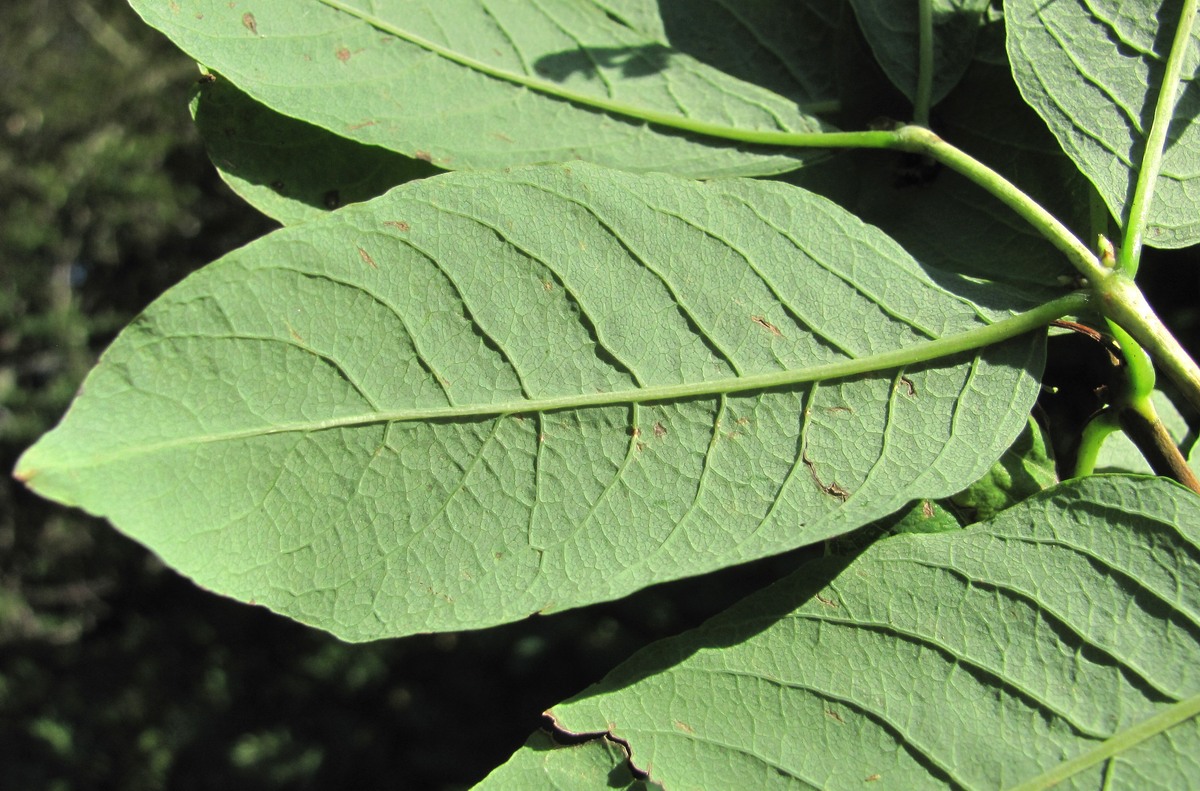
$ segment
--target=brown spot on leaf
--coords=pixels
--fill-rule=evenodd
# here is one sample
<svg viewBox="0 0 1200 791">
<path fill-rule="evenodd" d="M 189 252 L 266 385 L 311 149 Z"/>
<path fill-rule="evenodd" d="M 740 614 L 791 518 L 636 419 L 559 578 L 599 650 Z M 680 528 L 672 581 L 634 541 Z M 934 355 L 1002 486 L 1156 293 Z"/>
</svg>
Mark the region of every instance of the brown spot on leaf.
<svg viewBox="0 0 1200 791">
<path fill-rule="evenodd" d="M 845 412 L 848 413 L 852 413 L 853 409 L 849 407 L 843 406 L 837 406 L 833 407 L 828 407 L 824 408 L 824 411 L 829 414 L 833 414 Z"/>
<path fill-rule="evenodd" d="M 822 491 L 845 502 L 849 497 L 849 492 L 834 482 L 827 484 L 823 483 L 818 474 L 815 463 L 807 457 L 806 453 L 802 452 L 802 460 L 808 469 L 814 481 Z"/>
<path fill-rule="evenodd" d="M 630 432 L 631 436 L 636 438 L 641 436 L 641 432 L 640 428 L 636 427 L 631 427 Z"/>
<path fill-rule="evenodd" d="M 554 287 L 554 283 L 551 281 L 543 281 L 542 284 L 544 291 L 549 292 L 553 291 Z"/>
<path fill-rule="evenodd" d="M 256 18 L 252 13 L 247 12 L 242 15 L 242 25 L 253 34 L 256 35 L 258 34 Z"/>
<path fill-rule="evenodd" d="M 821 596 L 820 594 L 817 594 L 816 597 L 819 602 L 824 605 L 831 608 L 837 609 L 839 606 L 835 600 Z"/>
<path fill-rule="evenodd" d="M 304 343 L 304 338 L 300 338 L 300 333 L 296 332 L 296 328 L 292 326 L 290 322 L 285 321 L 284 324 L 287 325 L 288 331 L 288 335 L 291 335 L 296 341 L 296 343 Z"/>
<path fill-rule="evenodd" d="M 827 709 L 824 711 L 825 715 L 841 724 L 845 724 L 844 720 L 837 712 L 830 709 Z"/>
<path fill-rule="evenodd" d="M 910 397 L 915 397 L 917 393 L 914 383 L 907 377 L 902 376 L 899 381 L 904 386 L 906 394 Z"/>
<path fill-rule="evenodd" d="M 739 426 L 744 426 L 748 425 L 750 421 L 748 417 L 742 417 L 738 418 L 734 423 Z"/>
<path fill-rule="evenodd" d="M 752 315 L 751 320 L 769 331 L 774 335 L 778 337 L 782 337 L 782 334 L 778 328 L 762 316 Z"/>
<path fill-rule="evenodd" d="M 346 127 L 348 131 L 356 131 L 360 129 L 370 127 L 375 125 L 378 123 L 374 120 L 370 120 L 356 124 L 350 125 Z"/>
<path fill-rule="evenodd" d="M 694 728 L 683 722 L 676 719 L 673 724 L 679 730 L 686 733 L 690 734 L 694 734 L 695 732 Z"/>
<path fill-rule="evenodd" d="M 408 232 L 411 228 L 409 223 L 402 221 L 385 221 L 383 225 L 392 227 L 402 232 Z"/>
<path fill-rule="evenodd" d="M 881 774 L 871 774 L 864 779 L 864 782 L 875 782 L 881 779 Z"/>
<path fill-rule="evenodd" d="M 341 47 L 336 50 L 335 55 L 339 61 L 346 63 L 352 58 L 352 53 L 347 47 Z"/>
<path fill-rule="evenodd" d="M 934 510 L 932 502 L 926 499 L 922 504 L 922 516 L 927 519 L 934 517 Z"/>
<path fill-rule="evenodd" d="M 498 132 L 494 132 L 490 134 L 495 138 L 505 142 L 512 143 L 515 141 L 512 138 L 503 133 Z"/>
<path fill-rule="evenodd" d="M 413 156 L 417 159 L 428 163 L 432 163 L 432 155 L 430 152 L 423 150 L 416 150 Z"/>
<path fill-rule="evenodd" d="M 666 436 L 668 432 L 661 422 L 656 422 L 653 429 L 654 435 L 657 438 L 662 438 Z"/>
<path fill-rule="evenodd" d="M 377 265 L 370 254 L 361 247 L 357 247 L 358 252 L 363 261 L 373 268 L 378 269 Z"/>
</svg>

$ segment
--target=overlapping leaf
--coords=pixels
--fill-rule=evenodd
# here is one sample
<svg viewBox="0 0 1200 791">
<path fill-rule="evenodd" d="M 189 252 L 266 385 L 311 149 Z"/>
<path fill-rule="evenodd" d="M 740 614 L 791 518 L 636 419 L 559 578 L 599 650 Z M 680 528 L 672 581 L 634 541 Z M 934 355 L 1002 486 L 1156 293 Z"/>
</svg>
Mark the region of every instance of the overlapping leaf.
<svg viewBox="0 0 1200 791">
<path fill-rule="evenodd" d="M 185 5 L 167 0 L 133 0 L 134 9 L 192 56 L 274 111 L 323 127 L 340 136 L 426 160 L 442 168 L 463 169 L 582 159 L 638 170 L 671 171 L 690 176 L 757 175 L 787 171 L 819 153 L 721 145 L 627 117 L 626 112 L 656 112 L 679 120 L 759 131 L 817 131 L 825 127 L 795 102 L 826 102 L 831 96 L 784 96 L 727 75 L 674 48 L 649 32 L 634 29 L 601 4 L 573 0 L 485 3 L 475 0 L 429 3 L 416 0 L 258 0 L 252 5 L 230 5 L 222 0 L 196 0 Z"/>
<path fill-rule="evenodd" d="M 1002 305 L 979 306 L 942 288 L 891 240 L 828 202 L 787 184 L 746 181 L 697 183 L 666 176 L 639 176 L 582 164 L 487 174 L 448 174 L 402 187 L 381 198 L 279 232 L 213 264 L 161 297 L 107 352 L 63 423 L 24 456 L 17 473 L 39 492 L 103 515 L 207 587 L 264 605 L 352 640 L 479 626 L 621 596 L 652 583 L 704 572 L 836 535 L 883 516 L 914 498 L 948 496 L 978 478 L 1016 437 L 1036 396 L 1044 342 L 1030 335 L 946 360 L 915 365 L 924 349 L 1008 315 Z"/>
<path fill-rule="evenodd" d="M 547 733 L 538 732 L 507 762 L 474 787 L 482 791 L 540 791 L 545 788 L 566 791 L 594 787 L 632 791 L 652 791 L 661 787 L 635 778 L 629 768 L 626 754 L 617 744 L 601 739 L 596 739 L 572 746 L 557 745 Z"/>
<path fill-rule="evenodd" d="M 633 764 L 666 788 L 932 788 L 995 789 L 1043 778 L 1029 788 L 1173 789 L 1191 787 L 1200 770 L 1200 499 L 1167 480 L 1104 475 L 1061 485 L 1008 510 L 991 522 L 949 533 L 899 536 L 880 542 L 853 561 L 815 563 L 738 605 L 694 632 L 653 645 L 626 662 L 599 684 L 549 712 L 562 728 L 579 733 L 605 732 L 629 745 Z M 598 773 L 577 788 L 603 788 L 604 776 Z"/>
<path fill-rule="evenodd" d="M 1005 3 L 1009 56 L 1023 96 L 1043 118 L 1068 155 L 1091 180 L 1117 220 L 1123 222 L 1141 164 L 1181 3 L 1176 0 L 1055 0 L 1011 0 Z M 1200 129 L 1193 121 L 1200 104 L 1200 93 L 1194 80 L 1200 56 L 1194 31 L 1183 68 L 1182 91 L 1169 134 L 1145 238 L 1147 244 L 1171 249 L 1200 242 Z"/>
<path fill-rule="evenodd" d="M 262 212 L 286 225 L 313 219 L 342 206 L 375 198 L 392 188 L 413 179 L 431 176 L 440 171 L 430 164 L 379 147 L 361 144 L 310 124 L 276 113 L 245 95 L 226 80 L 215 78 L 202 84 L 192 105 L 194 118 L 217 170 L 232 189 Z"/>
<path fill-rule="evenodd" d="M 892 0 L 851 0 L 851 4 L 874 55 L 888 77 L 910 100 L 914 100 L 917 92 L 919 53 L 918 1 L 896 3 Z M 975 40 L 989 0 L 933 0 L 934 63 L 932 101 L 936 103 L 946 96 L 962 77 L 972 60 Z"/>
</svg>

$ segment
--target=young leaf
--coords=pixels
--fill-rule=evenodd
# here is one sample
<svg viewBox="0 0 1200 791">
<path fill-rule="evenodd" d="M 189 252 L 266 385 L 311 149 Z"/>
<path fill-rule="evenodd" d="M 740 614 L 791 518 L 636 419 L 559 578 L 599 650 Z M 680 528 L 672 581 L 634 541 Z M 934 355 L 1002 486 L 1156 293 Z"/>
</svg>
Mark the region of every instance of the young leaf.
<svg viewBox="0 0 1200 791">
<path fill-rule="evenodd" d="M 995 304 L 985 308 L 944 290 L 890 239 L 828 202 L 787 184 L 747 181 L 697 183 L 663 175 L 641 176 L 580 164 L 494 173 L 455 173 L 417 182 L 321 219 L 284 229 L 217 262 L 162 296 L 107 352 L 62 424 L 22 458 L 17 474 L 41 493 L 103 515 L 202 584 L 355 640 L 485 625 L 625 595 L 644 586 L 771 554 L 843 533 L 894 511 L 913 498 L 948 496 L 978 478 L 1016 437 L 1037 394 L 1045 339 L 1029 332 L 1080 301 L 1017 317 Z"/>
<path fill-rule="evenodd" d="M 911 100 L 915 100 L 917 91 L 919 54 L 918 2 L 913 0 L 898 3 L 893 0 L 850 0 L 865 37 L 876 59 L 891 82 Z M 946 96 L 962 77 L 972 59 L 975 42 L 989 0 L 933 0 L 934 58 L 932 102 L 936 103 Z"/>
<path fill-rule="evenodd" d="M 733 145 L 719 146 L 630 117 L 630 113 L 748 131 L 823 131 L 829 127 L 797 108 L 796 96 L 786 97 L 729 76 L 611 17 L 601 6 L 569 0 L 492 4 L 471 0 L 433 4 L 401 0 L 259 0 L 252 10 L 220 0 L 197 0 L 184 8 L 166 0 L 131 0 L 136 11 L 188 53 L 273 110 L 321 126 L 335 134 L 425 160 L 442 168 L 467 169 L 583 159 L 635 170 L 669 171 L 692 176 L 763 175 L 791 170 L 820 153 L 809 150 L 776 150 Z M 807 97 L 824 103 L 829 96 Z"/>
<path fill-rule="evenodd" d="M 1136 789 L 1189 787 L 1200 769 L 1200 499 L 1166 479 L 1102 475 L 1063 484 L 1006 511 L 993 521 L 950 533 L 899 536 L 879 542 L 852 562 L 827 561 L 806 567 L 690 633 L 651 645 L 587 691 L 549 712 L 563 730 L 585 733 L 605 732 L 629 746 L 632 763 L 664 787 L 861 789 L 870 787 L 994 789 L 1050 787 Z M 604 787 L 598 773 L 578 788 Z"/>
<path fill-rule="evenodd" d="M 1027 102 L 1040 114 L 1068 155 L 1092 182 L 1118 222 L 1123 222 L 1141 164 L 1179 11 L 1178 0 L 1055 0 L 1009 0 L 1005 5 L 1009 54 L 1017 82 Z M 1195 30 L 1184 62 L 1182 92 L 1169 133 L 1145 237 L 1146 245 L 1170 248 L 1184 247 L 1200 241 L 1200 129 L 1192 120 L 1200 103 L 1194 80 L 1198 61 Z"/>
</svg>

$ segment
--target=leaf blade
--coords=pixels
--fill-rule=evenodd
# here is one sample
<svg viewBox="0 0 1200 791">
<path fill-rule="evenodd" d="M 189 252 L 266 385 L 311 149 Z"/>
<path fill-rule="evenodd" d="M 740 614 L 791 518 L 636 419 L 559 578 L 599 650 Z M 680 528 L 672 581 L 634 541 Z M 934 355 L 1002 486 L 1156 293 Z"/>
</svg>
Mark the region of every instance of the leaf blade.
<svg viewBox="0 0 1200 791">
<path fill-rule="evenodd" d="M 1138 3 L 1084 2 L 1035 3 L 1029 0 L 1006 4 L 1009 55 L 1021 94 L 1045 121 L 1069 157 L 1092 182 L 1119 224 L 1125 222 L 1165 68 L 1165 61 L 1177 20 L 1176 3 L 1142 0 Z M 1200 155 L 1200 137 L 1190 119 L 1195 115 L 1198 98 L 1194 87 L 1198 55 L 1198 34 L 1194 30 L 1183 70 L 1184 85 L 1167 138 L 1167 144 L 1146 228 L 1145 243 L 1153 247 L 1176 248 L 1194 244 L 1200 237 L 1200 225 L 1195 219 L 1200 203 L 1200 180 L 1195 176 Z"/>
<path fill-rule="evenodd" d="M 645 649 L 599 684 L 549 712 L 565 731 L 599 729 L 629 744 L 634 765 L 649 769 L 652 781 L 686 786 L 700 776 L 728 788 L 759 780 L 761 787 L 795 787 L 795 777 L 822 788 L 858 788 L 873 779 L 904 788 L 938 787 L 991 788 L 1079 777 L 1080 787 L 1094 787 L 1100 779 L 1097 758 L 1121 756 L 1108 779 L 1111 788 L 1169 787 L 1194 769 L 1200 682 L 1194 667 L 1200 645 L 1200 500 L 1169 481 L 1131 476 L 1101 476 L 1060 485 L 987 522 L 956 532 L 888 538 L 852 561 L 811 565 L 694 631 Z M 1181 742 L 1163 743 L 1168 731 Z"/>
<path fill-rule="evenodd" d="M 1044 342 L 1030 334 L 974 352 L 955 345 L 964 332 L 992 332 L 1011 310 L 978 306 L 942 287 L 888 238 L 822 199 L 786 185 L 754 182 L 696 183 L 577 165 L 493 174 L 447 174 L 281 232 L 225 258 L 164 295 L 106 354 L 63 424 L 23 457 L 17 474 L 45 494 L 104 515 L 208 587 L 267 606 L 350 639 L 489 625 L 537 612 L 615 598 L 645 586 L 770 554 L 853 529 L 921 496 L 949 496 L 981 475 L 1019 431 L 1037 392 Z M 916 363 L 921 349 L 960 353 L 946 364 Z"/>
<path fill-rule="evenodd" d="M 301 14 L 293 1 L 266 0 L 256 6 L 250 26 L 243 12 L 217 0 L 201 2 L 192 19 L 159 0 L 135 0 L 134 9 L 194 58 L 228 78 L 256 100 L 285 115 L 299 118 L 360 142 L 381 146 L 444 168 L 484 168 L 583 159 L 639 170 L 666 170 L 694 176 L 760 175 L 788 171 L 821 153 L 723 145 L 622 117 L 632 111 L 642 118 L 659 117 L 682 124 L 754 130 L 820 131 L 828 126 L 797 109 L 794 101 L 728 76 L 609 16 L 601 6 L 568 2 L 483 4 L 469 0 L 433 5 L 402 0 L 372 4 L 372 11 L 342 0 L 306 0 Z"/>
</svg>

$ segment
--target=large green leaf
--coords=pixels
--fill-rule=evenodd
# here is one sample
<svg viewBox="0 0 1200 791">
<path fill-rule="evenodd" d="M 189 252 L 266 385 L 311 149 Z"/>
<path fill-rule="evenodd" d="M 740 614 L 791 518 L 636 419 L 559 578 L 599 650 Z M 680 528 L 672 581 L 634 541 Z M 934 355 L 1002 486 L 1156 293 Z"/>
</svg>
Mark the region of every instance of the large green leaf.
<svg viewBox="0 0 1200 791">
<path fill-rule="evenodd" d="M 582 159 L 638 170 L 665 170 L 695 176 L 771 174 L 793 169 L 819 152 L 720 145 L 627 117 L 627 113 L 658 114 L 677 121 L 756 131 L 818 131 L 828 128 L 796 105 L 797 100 L 827 103 L 831 96 L 784 96 L 726 75 L 645 32 L 631 28 L 596 3 L 577 0 L 483 2 L 479 0 L 376 0 L 260 0 L 251 8 L 219 0 L 193 0 L 184 6 L 173 0 L 131 0 L 136 10 L 182 49 L 268 107 L 360 142 L 380 146 L 445 168 L 466 169 Z"/>
<path fill-rule="evenodd" d="M 1045 342 L 1036 333 L 932 363 L 1010 313 L 1000 305 L 979 306 L 943 289 L 890 239 L 825 200 L 786 184 L 737 180 L 701 184 L 663 175 L 641 176 L 580 164 L 494 173 L 453 173 L 406 185 L 379 199 L 277 232 L 213 264 L 165 294 L 108 349 L 63 423 L 22 458 L 17 473 L 41 493 L 103 515 L 202 584 L 357 640 L 422 631 L 474 627 L 621 596 L 655 582 L 695 574 L 828 538 L 884 516 L 914 498 L 948 496 L 981 476 L 1018 435 L 1036 395 Z"/>
<path fill-rule="evenodd" d="M 632 762 L 665 788 L 1004 789 L 1041 777 L 1031 788 L 1167 789 L 1194 788 L 1200 767 L 1200 499 L 1167 480 L 1104 475 L 1059 485 L 1001 514 L 995 521 L 948 533 L 897 536 L 878 543 L 844 568 L 839 560 L 807 566 L 696 630 L 646 648 L 592 688 L 549 712 L 563 729 L 582 733 L 605 732 L 629 746 Z M 597 774 L 577 788 L 603 788 L 604 776 Z"/>
<path fill-rule="evenodd" d="M 919 48 L 918 1 L 914 0 L 850 0 L 864 35 L 881 67 L 895 86 L 911 100 L 915 100 L 918 78 Z M 936 103 L 946 96 L 962 77 L 973 57 L 975 40 L 990 0 L 932 0 L 933 10 L 934 59 L 932 101 Z"/>
<path fill-rule="evenodd" d="M 376 197 L 402 182 L 437 171 L 432 165 L 376 145 L 367 145 L 278 112 L 248 96 L 221 75 L 203 80 L 192 105 L 193 115 L 219 173 L 236 192 L 260 210 L 287 225 L 305 221 L 339 206 Z M 750 80 L 797 101 L 835 95 L 834 70 L 827 66 L 836 56 L 836 29 L 842 22 L 841 0 L 797 4 L 780 0 L 759 0 L 734 6 L 718 0 L 671 0 L 625 0 L 618 2 L 591 0 L 615 20 L 705 64 L 738 78 Z"/>
<path fill-rule="evenodd" d="M 1010 60 L 1022 94 L 1047 123 L 1065 151 L 1092 182 L 1117 220 L 1123 222 L 1141 163 L 1180 6 L 1180 0 L 1009 0 L 1005 5 Z M 1162 170 L 1157 183 L 1145 239 L 1148 245 L 1171 248 L 1188 246 L 1200 240 L 1200 127 L 1191 122 L 1200 106 L 1200 94 L 1194 81 L 1199 61 L 1195 31 L 1183 69 L 1183 90 L 1168 136 Z"/>
</svg>

